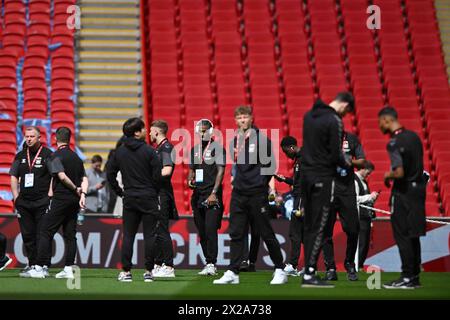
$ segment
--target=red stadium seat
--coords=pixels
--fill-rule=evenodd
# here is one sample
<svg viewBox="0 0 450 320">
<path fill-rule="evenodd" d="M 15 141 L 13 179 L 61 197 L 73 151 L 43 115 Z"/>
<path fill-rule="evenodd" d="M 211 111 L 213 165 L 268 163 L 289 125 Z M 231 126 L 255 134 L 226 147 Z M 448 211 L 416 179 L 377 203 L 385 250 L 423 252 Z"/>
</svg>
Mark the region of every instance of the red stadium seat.
<svg viewBox="0 0 450 320">
<path fill-rule="evenodd" d="M 12 201 L 0 200 L 0 213 L 9 213 L 13 214 L 14 209 L 14 205 L 13 205 Z"/>
</svg>

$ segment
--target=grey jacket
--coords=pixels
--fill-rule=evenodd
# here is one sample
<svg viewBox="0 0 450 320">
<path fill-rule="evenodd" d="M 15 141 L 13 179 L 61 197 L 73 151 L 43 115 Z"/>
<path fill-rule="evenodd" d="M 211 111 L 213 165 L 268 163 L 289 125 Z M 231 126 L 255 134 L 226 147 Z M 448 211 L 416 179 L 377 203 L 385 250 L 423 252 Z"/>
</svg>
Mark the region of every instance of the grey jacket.
<svg viewBox="0 0 450 320">
<path fill-rule="evenodd" d="M 89 185 L 87 194 L 86 199 L 86 203 L 87 211 L 92 212 L 106 212 L 108 207 L 109 197 L 109 188 L 106 177 L 106 173 L 101 171 L 100 175 L 91 168 L 86 170 L 86 174 L 88 179 Z M 105 187 L 99 190 L 96 190 L 96 185 L 105 181 Z"/>
</svg>

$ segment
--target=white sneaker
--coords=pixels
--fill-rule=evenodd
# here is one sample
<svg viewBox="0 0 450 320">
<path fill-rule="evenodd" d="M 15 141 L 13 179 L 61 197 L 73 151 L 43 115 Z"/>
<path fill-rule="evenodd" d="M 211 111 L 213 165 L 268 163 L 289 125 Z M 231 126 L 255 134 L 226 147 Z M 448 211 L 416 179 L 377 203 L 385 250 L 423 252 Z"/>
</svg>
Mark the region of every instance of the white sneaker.
<svg viewBox="0 0 450 320">
<path fill-rule="evenodd" d="M 50 277 L 49 271 L 48 267 L 44 265 L 43 267 L 43 271 L 44 275 L 46 278 L 49 277 Z"/>
<path fill-rule="evenodd" d="M 158 272 L 155 273 L 157 274 L 153 274 L 153 277 L 158 278 L 171 278 L 175 277 L 175 272 L 173 267 L 167 266 L 164 265 L 164 266 L 160 268 Z"/>
<path fill-rule="evenodd" d="M 286 272 L 282 270 L 284 269 L 278 268 L 279 269 L 275 269 L 274 275 L 272 280 L 271 280 L 270 284 L 275 285 L 280 284 L 284 284 L 288 282 L 288 278 Z"/>
<path fill-rule="evenodd" d="M 239 275 L 230 270 L 227 270 L 221 278 L 213 281 L 213 284 L 239 284 Z"/>
<path fill-rule="evenodd" d="M 118 281 L 125 282 L 132 282 L 132 276 L 131 272 L 127 272 L 123 271 L 121 272 L 120 272 L 118 277 Z"/>
<path fill-rule="evenodd" d="M 214 264 L 207 264 L 203 269 L 203 270 L 197 273 L 200 275 L 217 275 L 217 269 Z"/>
<path fill-rule="evenodd" d="M 296 268 L 292 268 L 294 267 L 290 264 L 287 264 L 284 269 L 284 272 L 289 276 L 299 276 L 298 272 Z"/>
<path fill-rule="evenodd" d="M 45 278 L 45 275 L 42 267 L 37 265 L 35 266 L 29 270 L 30 278 L 41 278 L 41 279 Z"/>
<path fill-rule="evenodd" d="M 20 271 L 19 275 L 20 277 L 29 278 L 31 277 L 30 272 L 33 268 L 34 270 L 34 266 L 26 266 L 25 268 Z"/>
<path fill-rule="evenodd" d="M 74 279 L 74 277 L 73 270 L 71 266 L 65 266 L 63 270 L 55 275 L 55 278 L 60 279 Z"/>
<path fill-rule="evenodd" d="M 151 272 L 153 277 L 159 272 L 162 267 L 163 266 L 155 264 L 153 270 Z"/>
</svg>

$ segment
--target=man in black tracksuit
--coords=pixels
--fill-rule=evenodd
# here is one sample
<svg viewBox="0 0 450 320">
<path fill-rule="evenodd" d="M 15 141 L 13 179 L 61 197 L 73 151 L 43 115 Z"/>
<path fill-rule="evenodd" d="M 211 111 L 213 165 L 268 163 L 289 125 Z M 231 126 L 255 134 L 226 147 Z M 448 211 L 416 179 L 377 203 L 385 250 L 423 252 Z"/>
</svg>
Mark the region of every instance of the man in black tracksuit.
<svg viewBox="0 0 450 320">
<path fill-rule="evenodd" d="M 77 247 L 76 242 L 76 232 L 77 218 L 80 208 L 85 208 L 86 194 L 88 187 L 88 181 L 82 161 L 75 152 L 71 150 L 69 146 L 71 135 L 70 129 L 66 127 L 61 127 L 56 130 L 56 141 L 58 149 L 52 154 L 51 159 L 52 188 L 51 192 L 53 196 L 47 212 L 43 216 L 41 226 L 37 260 L 35 269 L 30 271 L 32 278 L 43 278 L 45 275 L 42 267 L 49 261 L 51 254 L 51 244 L 55 234 L 61 226 L 62 227 L 66 250 L 65 265 L 64 269 L 55 276 L 57 278 L 63 278 L 74 279 L 74 271 L 72 267 L 75 262 L 76 251 Z"/>
<path fill-rule="evenodd" d="M 271 284 L 282 284 L 287 282 L 287 277 L 283 269 L 283 259 L 279 243 L 276 238 L 268 217 L 268 207 L 269 185 L 271 185 L 270 195 L 274 193 L 274 177 L 276 166 L 270 140 L 257 128 L 252 126 L 253 122 L 252 111 L 250 107 L 242 106 L 235 109 L 235 119 L 239 129 L 237 135 L 233 141 L 230 149 L 234 159 L 236 170 L 233 181 L 233 188 L 230 206 L 230 219 L 229 232 L 231 239 L 230 253 L 231 259 L 229 266 L 223 277 L 213 282 L 215 284 L 239 284 L 239 269 L 242 259 L 244 240 L 247 236 L 246 231 L 250 217 L 253 218 L 263 240 L 266 244 L 271 258 L 275 266 L 275 272 Z"/>
<path fill-rule="evenodd" d="M 393 181 L 390 204 L 392 213 L 391 222 L 395 241 L 399 249 L 402 266 L 402 272 L 399 279 L 385 284 L 384 288 L 395 289 L 412 289 L 420 287 L 419 275 L 421 270 L 421 256 L 420 237 L 426 234 L 425 204 L 426 198 L 426 184 L 429 177 L 423 170 L 423 148 L 421 140 L 417 134 L 402 127 L 398 120 L 397 111 L 393 108 L 388 106 L 379 111 L 379 125 L 383 134 L 390 134 L 391 138 L 387 146 L 387 150 L 391 161 L 391 171 L 385 173 L 384 179 L 386 186 L 390 187 L 390 181 Z"/>
<path fill-rule="evenodd" d="M 130 118 L 123 124 L 123 132 L 126 137 L 111 159 L 107 171 L 107 178 L 112 188 L 118 196 L 123 197 L 123 232 L 122 255 L 122 271 L 119 275 L 118 280 L 124 282 L 132 282 L 131 272 L 134 240 L 139 226 L 142 220 L 145 246 L 146 270 L 144 274 L 144 282 L 153 282 L 152 272 L 153 264 L 147 263 L 153 252 L 156 230 L 156 225 L 159 218 L 158 185 L 161 178 L 161 167 L 159 159 L 154 149 L 145 143 L 146 131 L 144 122 L 138 118 Z M 119 171 L 121 172 L 124 189 L 120 188 L 116 178 Z"/>
<path fill-rule="evenodd" d="M 50 157 L 53 151 L 43 146 L 40 142 L 40 131 L 38 127 L 31 126 L 26 128 L 25 133 L 25 148 L 17 154 L 9 172 L 11 176 L 11 188 L 14 199 L 14 204 L 18 214 L 18 219 L 27 258 L 28 258 L 28 266 L 20 272 L 20 277 L 30 277 L 29 271 L 33 268 L 36 262 L 39 239 L 39 234 L 42 217 L 48 208 L 49 202 L 49 191 L 51 178 L 50 169 Z M 48 276 L 48 268 L 50 265 L 50 261 L 45 262 L 45 272 Z"/>
<path fill-rule="evenodd" d="M 291 242 L 291 249 L 289 261 L 284 270 L 289 276 L 299 276 L 300 274 L 297 268 L 299 257 L 300 257 L 301 245 L 303 241 L 303 219 L 304 221 L 303 213 L 304 213 L 300 190 L 301 156 L 301 148 L 297 146 L 297 141 L 294 137 L 289 136 L 282 138 L 281 147 L 284 153 L 291 159 L 295 159 L 294 168 L 294 174 L 292 178 L 288 178 L 281 175 L 276 175 L 275 177 L 278 181 L 286 183 L 293 186 L 293 191 L 294 201 L 293 210 L 291 214 L 289 230 L 289 235 Z"/>
<path fill-rule="evenodd" d="M 358 268 L 362 270 L 369 251 L 370 242 L 372 225 L 372 221 L 375 217 L 375 212 L 369 209 L 361 207 L 358 207 L 359 213 L 360 229 L 358 247 Z M 365 167 L 359 170 L 355 173 L 355 187 L 357 199 L 357 205 L 363 205 L 373 207 L 376 200 L 380 193 L 376 192 L 370 192 L 369 186 L 366 180 L 369 175 L 373 172 L 374 166 L 370 161 L 366 161 Z"/>
<path fill-rule="evenodd" d="M 197 124 L 195 130 L 201 139 L 200 143 L 191 149 L 190 160 L 190 168 L 188 178 L 188 187 L 194 190 L 191 200 L 191 204 L 193 211 L 194 221 L 198 230 L 200 238 L 200 242 L 206 262 L 205 268 L 197 274 L 202 275 L 215 275 L 217 272 L 216 266 L 218 251 L 218 230 L 220 229 L 223 212 L 222 189 L 222 184 L 225 170 L 226 160 L 226 154 L 224 148 L 218 143 L 214 141 L 213 134 L 213 127 L 212 122 L 206 119 L 202 119 Z"/>
<path fill-rule="evenodd" d="M 154 261 L 155 267 L 152 272 L 154 277 L 175 277 L 175 273 L 173 261 L 174 255 L 172 240 L 170 235 L 169 222 L 170 219 L 178 219 L 178 213 L 174 197 L 173 187 L 171 181 L 175 166 L 175 155 L 173 152 L 173 146 L 166 137 L 168 130 L 168 124 L 163 120 L 154 120 L 151 125 L 150 131 L 151 143 L 157 143 L 156 152 L 161 162 L 162 167 L 160 188 L 159 192 L 160 210 L 160 218 L 157 224 L 156 240 L 155 245 Z"/>
<path fill-rule="evenodd" d="M 361 168 L 365 163 L 365 154 L 357 136 L 344 131 L 343 136 L 342 150 L 347 162 L 353 164 L 349 167 L 338 167 L 338 174 L 335 183 L 335 193 L 328 225 L 325 232 L 325 239 L 323 247 L 323 252 L 325 264 L 327 270 L 325 279 L 331 281 L 337 280 L 336 266 L 334 257 L 333 238 L 333 231 L 338 211 L 343 230 L 347 237 L 346 255 L 344 265 L 347 271 L 347 277 L 350 281 L 354 281 L 358 280 L 358 276 L 354 262 L 358 244 L 359 224 L 358 210 L 356 200 L 354 167 Z"/>
<path fill-rule="evenodd" d="M 343 131 L 341 117 L 353 109 L 354 101 L 352 94 L 344 92 L 338 94 L 329 106 L 320 100 L 316 101 L 311 110 L 305 114 L 303 128 L 303 140 L 301 164 L 301 188 L 302 198 L 305 203 L 304 234 L 305 256 L 305 271 L 302 287 L 334 287 L 329 284 L 320 280 L 315 274 L 317 267 L 317 262 L 324 240 L 324 232 L 330 218 L 330 213 L 334 195 L 334 183 L 337 167 L 351 166 L 345 160 L 342 151 L 342 137 Z"/>
</svg>

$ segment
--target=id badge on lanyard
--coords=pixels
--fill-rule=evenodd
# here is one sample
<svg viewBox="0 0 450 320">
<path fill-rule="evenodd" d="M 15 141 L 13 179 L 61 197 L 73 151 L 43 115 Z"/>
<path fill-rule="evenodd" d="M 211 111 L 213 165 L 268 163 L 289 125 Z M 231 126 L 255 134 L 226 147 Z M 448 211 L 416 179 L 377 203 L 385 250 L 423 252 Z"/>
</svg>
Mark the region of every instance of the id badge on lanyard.
<svg viewBox="0 0 450 320">
<path fill-rule="evenodd" d="M 34 185 L 34 174 L 32 173 L 27 173 L 29 174 L 25 174 L 25 178 L 24 185 L 25 188 L 32 188 Z"/>
<path fill-rule="evenodd" d="M 26 174 L 25 175 L 24 187 L 27 188 L 32 188 L 34 185 L 34 173 L 32 173 L 32 170 L 35 164 L 35 163 L 39 156 L 41 152 L 43 147 L 41 146 L 35 156 L 32 162 L 30 160 L 30 152 L 28 148 L 27 151 L 27 159 L 29 167 L 30 173 Z"/>
<path fill-rule="evenodd" d="M 203 183 L 204 179 L 204 173 L 203 169 L 196 169 L 195 172 L 195 182 L 198 183 Z"/>
<path fill-rule="evenodd" d="M 204 170 L 202 169 L 196 169 L 195 172 L 195 182 L 198 183 L 203 183 L 204 181 Z M 203 164 L 205 160 L 206 155 L 210 146 L 212 141 L 209 141 L 202 155 L 200 151 L 201 157 L 201 163 Z"/>
</svg>

